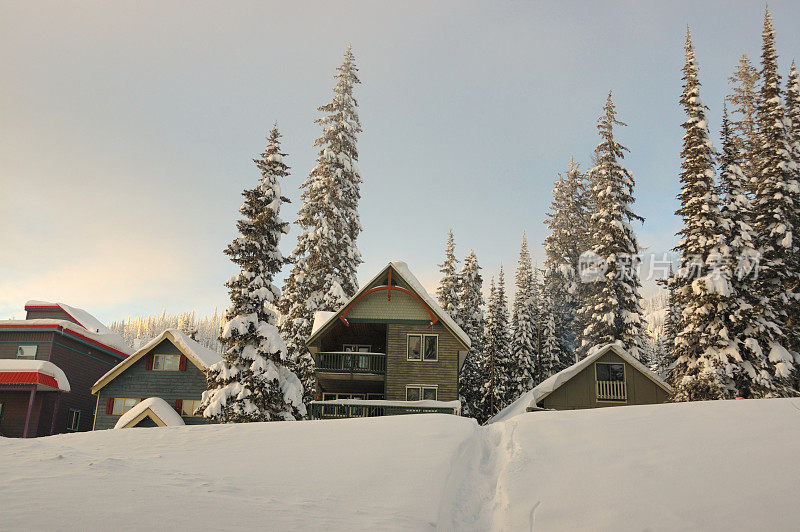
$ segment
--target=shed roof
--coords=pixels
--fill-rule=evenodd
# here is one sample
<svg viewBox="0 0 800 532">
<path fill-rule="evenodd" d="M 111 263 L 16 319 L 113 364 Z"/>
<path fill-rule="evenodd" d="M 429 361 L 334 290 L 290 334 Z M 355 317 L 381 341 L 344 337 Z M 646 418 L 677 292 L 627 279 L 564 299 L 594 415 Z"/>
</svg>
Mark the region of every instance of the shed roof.
<svg viewBox="0 0 800 532">
<path fill-rule="evenodd" d="M 92 394 L 96 393 L 164 340 L 170 340 L 182 354 L 196 366 L 204 371 L 214 364 L 222 360 L 221 356 L 214 351 L 203 346 L 178 329 L 167 329 L 146 344 L 127 359 L 118 364 L 98 380 L 92 387 Z"/>
</svg>

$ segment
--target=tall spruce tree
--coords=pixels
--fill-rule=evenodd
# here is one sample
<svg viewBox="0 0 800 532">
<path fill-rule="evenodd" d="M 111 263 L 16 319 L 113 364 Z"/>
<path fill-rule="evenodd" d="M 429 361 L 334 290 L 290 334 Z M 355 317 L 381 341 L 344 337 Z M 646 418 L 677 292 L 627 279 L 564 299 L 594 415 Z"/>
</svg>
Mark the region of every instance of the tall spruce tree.
<svg viewBox="0 0 800 532">
<path fill-rule="evenodd" d="M 634 181 L 633 176 L 621 163 L 627 149 L 614 139 L 613 129 L 615 125 L 625 125 L 616 119 L 616 112 L 610 92 L 598 125 L 601 141 L 595 151 L 596 164 L 588 173 L 591 214 L 589 221 L 590 247 L 594 258 L 602 261 L 605 272 L 585 285 L 585 294 L 580 311 L 585 327 L 582 337 L 582 347 L 584 351 L 598 345 L 619 342 L 635 357 L 642 358 L 642 315 L 638 263 L 639 245 L 630 223 L 634 220 L 643 221 L 642 217 L 632 212 Z"/>
<path fill-rule="evenodd" d="M 313 316 L 318 311 L 336 311 L 358 290 L 356 270 L 362 259 L 356 245 L 356 239 L 361 230 L 358 208 L 361 178 L 357 163 L 356 134 L 362 131 L 352 90 L 359 81 L 352 51 L 348 45 L 341 67 L 337 68 L 333 101 L 317 109 L 326 115 L 315 122 L 322 126 L 322 135 L 314 143 L 319 150 L 315 167 L 301 186 L 303 204 L 299 210 L 297 223 L 301 229 L 297 244 L 291 255 L 292 269 L 286 281 L 283 297 L 277 305 L 282 315 L 280 329 L 304 386 L 306 403 L 316 396 L 316 387 L 313 358 L 304 345 L 311 332 Z"/>
<path fill-rule="evenodd" d="M 445 259 L 443 263 L 439 265 L 442 275 L 437 292 L 437 296 L 440 307 L 452 317 L 460 326 L 462 320 L 458 310 L 458 287 L 459 281 L 456 266 L 458 261 L 455 256 L 454 234 L 450 228 L 448 235 L 445 251 Z"/>
<path fill-rule="evenodd" d="M 509 355 L 510 339 L 509 321 L 503 269 L 501 265 L 496 286 L 493 277 L 490 284 L 490 291 L 485 342 L 486 355 L 484 360 L 486 380 L 484 384 L 482 402 L 482 409 L 488 418 L 493 416 L 508 404 L 509 398 L 513 393 L 509 385 L 509 369 L 510 359 Z"/>
<path fill-rule="evenodd" d="M 466 257 L 458 279 L 458 313 L 462 319 L 461 327 L 470 339 L 471 345 L 460 374 L 459 383 L 459 392 L 462 402 L 462 414 L 477 419 L 482 423 L 486 420 L 485 413 L 482 408 L 482 387 L 484 383 L 484 339 L 486 324 L 484 312 L 485 303 L 482 291 L 483 281 L 475 251 L 471 251 Z"/>
<path fill-rule="evenodd" d="M 800 207 L 800 82 L 795 62 L 793 60 L 787 82 L 786 99 L 786 113 L 790 135 L 790 144 L 792 148 L 793 178 L 790 188 L 793 193 L 794 204 Z M 796 353 L 800 353 L 800 300 L 798 303 L 789 307 L 787 324 L 789 337 L 789 344 Z M 791 268 L 793 276 L 796 280 L 794 293 L 800 292 L 800 253 L 796 253 Z M 800 212 L 796 209 L 792 223 L 795 233 L 792 237 L 796 240 L 800 238 Z"/>
<path fill-rule="evenodd" d="M 515 280 L 516 290 L 512 313 L 512 334 L 509 373 L 509 395 L 513 396 L 512 400 L 532 388 L 534 372 L 534 362 L 537 356 L 537 332 L 533 314 L 533 270 L 525 233 L 523 232 L 519 261 Z"/>
<path fill-rule="evenodd" d="M 759 130 L 759 143 L 756 162 L 756 190 L 753 205 L 753 225 L 761 255 L 759 273 L 754 285 L 760 296 L 772 301 L 776 314 L 777 329 L 772 343 L 769 348 L 769 357 L 776 379 L 786 383 L 794 377 L 796 359 L 783 347 L 791 337 L 791 324 L 789 318 L 795 306 L 800 304 L 796 265 L 800 254 L 800 240 L 795 234 L 800 228 L 795 227 L 800 206 L 797 202 L 797 183 L 794 178 L 790 134 L 782 101 L 775 46 L 775 34 L 771 15 L 767 9 L 764 18 L 761 73 L 761 83 L 757 111 Z"/>
<path fill-rule="evenodd" d="M 583 289 L 578 276 L 578 260 L 581 252 L 587 249 L 587 242 L 589 215 L 586 199 L 586 181 L 577 164 L 572 157 L 565 175 L 559 174 L 553 189 L 553 199 L 547 217 L 546 225 L 550 231 L 544 242 L 546 256 L 545 263 L 545 272 L 546 288 L 552 295 L 553 312 L 556 323 L 556 335 L 561 351 L 570 353 L 576 350 L 576 339 L 583 330 L 577 315 Z"/>
<path fill-rule="evenodd" d="M 551 278 L 557 276 L 556 270 L 547 270 L 544 275 L 544 280 L 542 284 L 540 304 L 541 309 L 540 316 L 540 346 L 538 376 L 540 382 L 545 379 L 573 364 L 573 354 L 564 347 L 558 332 L 564 328 L 564 324 L 559 323 L 560 310 L 561 306 L 558 300 L 562 293 L 558 288 L 558 284 Z"/>
<path fill-rule="evenodd" d="M 201 408 L 205 417 L 223 422 L 294 420 L 305 415 L 302 383 L 288 367 L 289 361 L 286 346 L 276 328 L 277 316 L 272 307 L 280 296 L 280 291 L 271 281 L 286 262 L 278 247 L 281 236 L 288 232 L 288 224 L 280 218 L 280 206 L 288 200 L 282 196 L 279 180 L 288 175 L 288 166 L 282 161 L 285 154 L 280 151 L 280 135 L 277 126 L 271 130 L 266 150 L 255 163 L 261 172 L 261 181 L 257 187 L 243 192 L 245 201 L 239 211 L 243 217 L 236 223 L 240 234 L 224 251 L 240 269 L 240 273 L 230 278 L 226 283 L 232 303 L 225 316 L 226 322 L 219 339 L 225 348 L 222 361 L 212 366 L 208 373 L 208 390 L 203 393 Z"/>
<path fill-rule="evenodd" d="M 754 192 L 755 177 L 755 154 L 759 146 L 757 115 L 757 93 L 758 71 L 751 63 L 747 55 L 742 55 L 736 70 L 728 80 L 732 88 L 732 93 L 725 98 L 731 104 L 733 117 L 730 122 L 731 134 L 740 165 L 746 177 L 745 189 L 751 196 Z"/>
</svg>

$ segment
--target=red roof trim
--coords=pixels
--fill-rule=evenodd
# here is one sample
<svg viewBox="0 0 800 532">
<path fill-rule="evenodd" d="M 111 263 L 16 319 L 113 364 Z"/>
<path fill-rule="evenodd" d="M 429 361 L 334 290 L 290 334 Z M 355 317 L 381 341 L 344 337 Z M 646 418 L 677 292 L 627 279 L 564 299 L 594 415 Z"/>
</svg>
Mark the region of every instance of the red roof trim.
<svg viewBox="0 0 800 532">
<path fill-rule="evenodd" d="M 54 377 L 37 372 L 0 372 L 0 384 L 34 384 L 47 386 L 60 391 L 57 381 Z"/>
<path fill-rule="evenodd" d="M 0 328 L 8 328 L 12 329 L 19 328 L 54 329 L 64 334 L 68 333 L 70 335 L 75 336 L 89 343 L 113 352 L 127 359 L 129 355 L 107 345 L 87 337 L 58 325 L 26 324 L 0 324 Z"/>
</svg>

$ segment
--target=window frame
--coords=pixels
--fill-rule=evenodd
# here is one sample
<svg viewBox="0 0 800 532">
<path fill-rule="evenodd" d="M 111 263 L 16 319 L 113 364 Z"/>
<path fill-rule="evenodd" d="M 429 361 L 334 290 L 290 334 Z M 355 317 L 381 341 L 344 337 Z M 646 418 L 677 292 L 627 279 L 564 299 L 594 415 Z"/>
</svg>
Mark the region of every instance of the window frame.
<svg viewBox="0 0 800 532">
<path fill-rule="evenodd" d="M 415 362 L 422 361 L 424 355 L 423 350 L 424 334 L 420 333 L 407 333 L 407 361 L 411 361 Z M 410 341 L 411 337 L 420 337 L 419 358 L 411 358 L 410 351 Z"/>
<path fill-rule="evenodd" d="M 619 362 L 594 362 L 595 384 L 595 392 L 594 394 L 596 402 L 601 403 L 619 404 L 628 403 L 629 399 L 627 387 L 627 373 L 626 364 L 621 361 Z M 599 382 L 622 382 L 625 398 L 623 399 L 606 399 L 598 397 L 597 384 Z M 600 381 L 598 378 L 598 374 L 597 370 L 599 365 L 621 365 L 623 368 L 623 376 L 622 381 Z"/>
<path fill-rule="evenodd" d="M 438 385 L 428 384 L 409 384 L 405 386 L 406 390 L 406 401 L 412 401 L 408 399 L 408 389 L 415 389 L 419 390 L 419 397 L 421 398 L 416 401 L 429 400 L 438 401 Z M 435 399 L 424 399 L 425 390 L 434 390 L 436 397 Z"/>
<path fill-rule="evenodd" d="M 438 348 L 439 344 L 438 340 L 439 334 L 423 334 L 422 349 L 422 362 L 438 362 Z M 435 338 L 435 358 L 426 358 L 426 354 L 425 345 L 427 338 L 431 337 Z"/>
<path fill-rule="evenodd" d="M 29 344 L 18 344 L 17 354 L 16 358 L 22 360 L 37 360 L 38 352 L 38 345 L 34 344 L 33 345 Z M 26 356 L 20 357 L 20 352 L 24 352 L 23 348 L 33 348 L 33 356 L 31 357 Z"/>
<path fill-rule="evenodd" d="M 180 371 L 180 360 L 182 355 L 176 354 L 153 354 L 153 360 L 152 371 L 163 371 L 167 372 L 174 371 Z M 177 360 L 177 364 L 174 369 L 166 367 L 167 356 L 171 360 Z M 160 356 L 163 358 L 163 368 L 158 368 L 156 362 Z"/>
<path fill-rule="evenodd" d="M 141 402 L 141 398 L 125 397 L 114 397 L 113 400 L 112 411 L 111 415 L 120 416 L 125 414 L 131 409 Z M 117 413 L 116 409 L 117 401 L 122 401 L 122 407 L 121 412 Z M 125 401 L 136 401 L 129 408 L 125 408 Z"/>
<path fill-rule="evenodd" d="M 371 345 L 367 344 L 342 344 L 342 352 L 365 353 L 371 353 Z M 361 351 L 360 348 L 366 348 L 366 351 Z M 348 352 L 348 347 L 354 348 Z"/>
<path fill-rule="evenodd" d="M 202 399 L 181 399 L 181 410 L 180 415 L 183 417 L 203 417 L 202 413 L 196 413 L 202 403 Z M 191 413 L 186 413 L 185 406 L 186 408 L 187 403 L 197 404 Z"/>
<path fill-rule="evenodd" d="M 82 411 L 78 409 L 70 408 L 67 413 L 66 432 L 75 432 L 79 431 L 80 427 L 80 422 Z M 74 418 L 75 423 L 72 424 L 76 426 L 71 426 L 71 418 L 75 414 L 76 414 Z"/>
</svg>

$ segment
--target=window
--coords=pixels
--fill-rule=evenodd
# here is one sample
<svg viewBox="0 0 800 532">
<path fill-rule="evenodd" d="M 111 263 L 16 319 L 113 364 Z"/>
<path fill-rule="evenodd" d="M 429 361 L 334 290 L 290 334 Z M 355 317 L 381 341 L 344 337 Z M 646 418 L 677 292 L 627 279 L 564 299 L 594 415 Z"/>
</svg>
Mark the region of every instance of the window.
<svg viewBox="0 0 800 532">
<path fill-rule="evenodd" d="M 28 359 L 32 360 L 36 358 L 38 347 L 37 345 L 19 345 L 17 352 L 17 359 Z"/>
<path fill-rule="evenodd" d="M 624 364 L 597 363 L 596 367 L 597 381 L 624 381 Z"/>
<path fill-rule="evenodd" d="M 343 352 L 363 352 L 368 353 L 372 350 L 370 345 L 350 344 L 343 344 Z"/>
<path fill-rule="evenodd" d="M 155 354 L 153 358 L 153 370 L 160 371 L 178 371 L 180 368 L 180 363 L 181 355 L 176 355 L 172 354 L 166 355 Z"/>
<path fill-rule="evenodd" d="M 197 412 L 200 406 L 202 401 L 200 400 L 195 400 L 183 399 L 181 406 L 181 415 L 188 417 L 202 417 L 202 412 Z"/>
<path fill-rule="evenodd" d="M 67 418 L 67 422 L 66 431 L 78 431 L 80 426 L 81 411 L 76 409 L 69 409 Z"/>
<path fill-rule="evenodd" d="M 406 388 L 406 401 L 432 400 L 437 400 L 438 394 L 438 387 L 434 385 L 408 385 Z"/>
<path fill-rule="evenodd" d="M 421 360 L 421 351 L 422 335 L 408 335 L 407 360 Z"/>
<path fill-rule="evenodd" d="M 140 399 L 136 398 L 114 398 L 113 403 L 112 415 L 122 415 L 128 411 L 141 401 Z"/>
<path fill-rule="evenodd" d="M 424 335 L 424 360 L 430 361 L 434 361 L 438 360 L 438 336 L 434 335 Z"/>
</svg>

